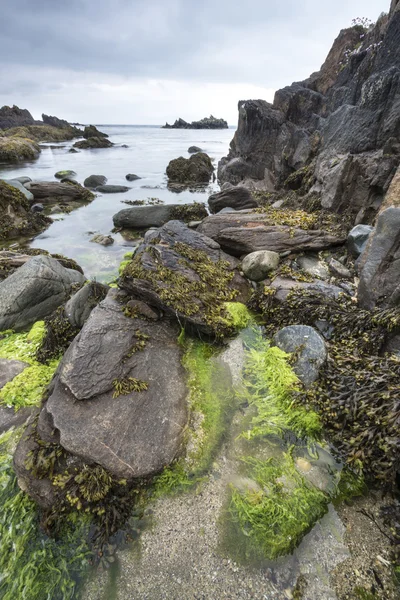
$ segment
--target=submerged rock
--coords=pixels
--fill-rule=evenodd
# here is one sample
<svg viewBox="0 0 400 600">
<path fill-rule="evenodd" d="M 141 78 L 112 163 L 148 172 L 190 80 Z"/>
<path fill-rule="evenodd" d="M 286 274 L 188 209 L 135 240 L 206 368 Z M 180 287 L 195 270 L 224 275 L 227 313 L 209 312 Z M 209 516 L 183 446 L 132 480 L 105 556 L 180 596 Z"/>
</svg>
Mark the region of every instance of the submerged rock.
<svg viewBox="0 0 400 600">
<path fill-rule="evenodd" d="M 200 147 L 196 146 L 190 146 L 188 149 L 188 153 L 191 154 L 193 154 L 199 152 L 203 152 L 203 151 Z"/>
<path fill-rule="evenodd" d="M 114 242 L 114 238 L 110 235 L 107 236 L 102 234 L 97 234 L 90 239 L 90 243 L 91 242 L 97 243 L 104 246 L 112 245 Z"/>
<path fill-rule="evenodd" d="M 63 448 L 86 461 L 100 464 L 115 476 L 130 479 L 158 472 L 175 458 L 180 449 L 187 420 L 185 374 L 181 361 L 181 349 L 177 342 L 179 327 L 166 322 L 151 322 L 140 316 L 124 315 L 123 296 L 113 289 L 104 301 L 94 310 L 65 355 L 53 385 L 52 392 L 40 416 L 38 432 L 46 431 L 48 418 L 53 425 Z"/>
<path fill-rule="evenodd" d="M 83 134 L 82 134 L 85 139 L 96 138 L 107 138 L 110 137 L 106 134 L 98 130 L 95 126 L 91 125 L 84 127 L 84 129 Z"/>
<path fill-rule="evenodd" d="M 84 149 L 88 149 L 107 148 L 112 147 L 114 144 L 105 137 L 90 137 L 81 141 L 75 142 L 74 148 Z"/>
<path fill-rule="evenodd" d="M 122 288 L 134 296 L 163 311 L 168 315 L 179 320 L 195 332 L 221 336 L 234 330 L 232 320 L 225 307 L 225 303 L 233 300 L 246 301 L 249 291 L 248 283 L 237 271 L 238 261 L 222 252 L 219 245 L 209 238 L 188 228 L 181 221 L 171 221 L 160 228 L 148 232 L 143 243 L 138 247 L 131 262 L 125 267 L 119 283 Z"/>
<path fill-rule="evenodd" d="M 113 220 L 115 227 L 130 228 L 145 228 L 155 226 L 159 227 L 171 220 L 181 220 L 185 222 L 205 218 L 208 214 L 203 203 L 194 203 L 192 204 L 176 204 L 145 206 L 138 206 L 122 210 L 113 216 Z"/>
<path fill-rule="evenodd" d="M 274 342 L 283 351 L 289 353 L 295 353 L 295 361 L 293 365 L 293 370 L 305 386 L 308 387 L 318 378 L 319 369 L 327 358 L 327 354 L 324 340 L 312 327 L 303 325 L 292 325 L 281 329 L 274 337 Z"/>
<path fill-rule="evenodd" d="M 72 178 L 76 176 L 77 174 L 75 171 L 71 170 L 61 170 L 63 171 L 59 171 L 54 174 L 54 177 L 61 180 L 63 179 Z"/>
<path fill-rule="evenodd" d="M 140 177 L 135 174 L 128 174 L 125 176 L 126 180 L 131 182 L 134 181 L 141 179 L 141 177 Z"/>
<path fill-rule="evenodd" d="M 20 330 L 50 314 L 59 306 L 65 302 L 73 291 L 73 285 L 82 285 L 86 278 L 78 271 L 65 268 L 55 259 L 48 256 L 34 256 L 6 279 L 0 283 L 0 331 L 10 329 Z"/>
<path fill-rule="evenodd" d="M 170 161 L 167 167 L 166 172 L 169 181 L 185 184 L 186 183 L 208 183 L 214 171 L 214 169 L 210 157 L 204 153 L 200 152 L 195 154 L 194 154 L 188 159 L 181 157 Z"/>
<path fill-rule="evenodd" d="M 277 269 L 280 258 L 278 253 L 270 251 L 258 251 L 247 255 L 242 262 L 242 270 L 247 278 L 254 281 L 260 281 L 266 278 L 268 273 Z"/>
<path fill-rule="evenodd" d="M 228 207 L 236 210 L 240 210 L 254 208 L 258 206 L 257 202 L 246 188 L 239 186 L 231 187 L 220 192 L 210 196 L 208 202 L 211 213 L 218 213 L 223 209 Z"/>
</svg>

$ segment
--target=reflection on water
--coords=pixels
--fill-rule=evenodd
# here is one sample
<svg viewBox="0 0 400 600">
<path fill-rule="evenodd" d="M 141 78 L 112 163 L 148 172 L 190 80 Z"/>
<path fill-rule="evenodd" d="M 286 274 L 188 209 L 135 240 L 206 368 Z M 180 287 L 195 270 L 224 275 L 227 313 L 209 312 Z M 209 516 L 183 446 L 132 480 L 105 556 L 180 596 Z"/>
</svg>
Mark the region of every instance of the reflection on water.
<svg viewBox="0 0 400 600">
<path fill-rule="evenodd" d="M 233 136 L 234 130 L 165 130 L 158 127 L 134 126 L 99 126 L 117 146 L 108 149 L 82 150 L 76 154 L 68 152 L 75 141 L 43 145 L 41 155 L 37 161 L 17 166 L 0 165 L 0 178 L 10 179 L 24 175 L 36 180 L 54 180 L 54 173 L 60 170 L 72 169 L 77 173 L 76 178 L 81 184 L 88 175 L 97 174 L 106 175 L 109 184 L 126 185 L 131 188 L 128 192 L 120 194 L 99 194 L 93 202 L 76 210 L 69 214 L 56 216 L 57 220 L 31 243 L 31 247 L 44 249 L 53 253 L 60 253 L 75 259 L 82 266 L 87 277 L 109 282 L 116 274 L 118 265 L 124 254 L 137 242 L 126 239 L 119 234 L 113 234 L 116 243 L 105 248 L 90 241 L 94 233 L 110 234 L 113 227 L 112 216 L 120 210 L 127 207 L 121 200 L 144 200 L 150 197 L 158 197 L 166 203 L 206 202 L 209 194 L 218 187 L 215 183 L 202 190 L 171 191 L 167 186 L 165 170 L 170 160 L 179 156 L 189 157 L 187 150 L 190 145 L 198 145 L 214 159 L 216 168 L 219 159 L 227 154 L 229 143 Z M 127 173 L 137 174 L 142 179 L 129 183 L 124 179 Z"/>
</svg>

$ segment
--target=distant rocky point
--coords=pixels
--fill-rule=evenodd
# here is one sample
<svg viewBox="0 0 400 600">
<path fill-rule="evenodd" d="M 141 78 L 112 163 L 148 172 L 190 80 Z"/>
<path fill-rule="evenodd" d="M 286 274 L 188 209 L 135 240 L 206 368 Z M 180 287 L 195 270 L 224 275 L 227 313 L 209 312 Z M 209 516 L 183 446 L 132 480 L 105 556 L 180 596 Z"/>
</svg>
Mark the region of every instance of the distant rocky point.
<svg viewBox="0 0 400 600">
<path fill-rule="evenodd" d="M 166 123 L 162 128 L 171 129 L 224 129 L 228 128 L 228 123 L 223 119 L 218 119 L 211 115 L 210 117 L 201 119 L 201 120 L 190 123 L 181 118 L 177 119 L 173 125 Z"/>
</svg>

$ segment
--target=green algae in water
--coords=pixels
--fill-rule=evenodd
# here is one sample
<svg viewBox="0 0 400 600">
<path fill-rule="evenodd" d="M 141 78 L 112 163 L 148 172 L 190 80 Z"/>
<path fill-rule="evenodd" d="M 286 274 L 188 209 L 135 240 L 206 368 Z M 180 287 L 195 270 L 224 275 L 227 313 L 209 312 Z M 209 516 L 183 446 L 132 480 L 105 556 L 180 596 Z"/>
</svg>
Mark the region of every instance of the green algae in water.
<svg viewBox="0 0 400 600">
<path fill-rule="evenodd" d="M 16 477 L 12 465 L 12 452 L 20 434 L 12 430 L 0 436 L 0 597 L 4 600 L 71 600 L 79 597 L 79 581 L 86 573 L 89 567 L 89 549 L 86 542 L 89 527 L 88 520 L 79 515 L 75 515 L 64 522 L 60 530 L 60 540 L 55 540 L 47 537 L 40 532 L 38 513 L 35 503 L 18 488 Z"/>
<path fill-rule="evenodd" d="M 12 331 L 7 331 L 0 334 L 0 358 L 19 360 L 28 363 L 30 366 L 3 387 L 0 391 L 0 404 L 4 404 L 18 409 L 25 406 L 30 406 L 39 404 L 43 396 L 44 391 L 51 380 L 60 360 L 53 360 L 46 364 L 42 364 L 37 361 L 36 355 L 46 334 L 46 329 L 44 321 L 39 321 L 33 325 L 30 331 L 26 333 L 15 333 Z"/>
<path fill-rule="evenodd" d="M 320 437 L 322 428 L 319 416 L 315 412 L 295 403 L 295 393 L 300 391 L 301 383 L 288 362 L 290 355 L 275 347 L 270 346 L 269 342 L 263 339 L 260 333 L 254 332 L 256 340 L 247 353 L 241 396 L 251 405 L 256 406 L 257 414 L 252 421 L 251 428 L 242 435 L 248 439 L 273 435 L 283 436 L 288 431 L 292 431 L 298 438 L 307 438 L 314 440 Z"/>
</svg>

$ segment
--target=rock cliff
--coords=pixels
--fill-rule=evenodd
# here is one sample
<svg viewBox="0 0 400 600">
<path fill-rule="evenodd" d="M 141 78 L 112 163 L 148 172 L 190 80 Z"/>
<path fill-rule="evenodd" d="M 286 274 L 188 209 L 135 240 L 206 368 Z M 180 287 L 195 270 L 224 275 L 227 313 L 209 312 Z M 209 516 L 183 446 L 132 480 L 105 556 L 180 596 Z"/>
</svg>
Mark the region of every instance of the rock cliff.
<svg viewBox="0 0 400 600">
<path fill-rule="evenodd" d="M 219 162 L 218 176 L 220 182 L 241 183 L 252 188 L 274 191 L 287 186 L 305 193 L 318 195 L 324 208 L 340 213 L 349 211 L 357 222 L 373 221 L 400 161 L 400 2 L 393 0 L 389 15 L 381 16 L 373 27 L 357 19 L 351 28 L 341 31 L 319 72 L 313 74 L 305 81 L 295 83 L 276 92 L 273 104 L 260 100 L 240 101 L 238 129 L 231 143 L 228 156 Z M 307 186 L 302 185 L 306 178 Z"/>
</svg>

